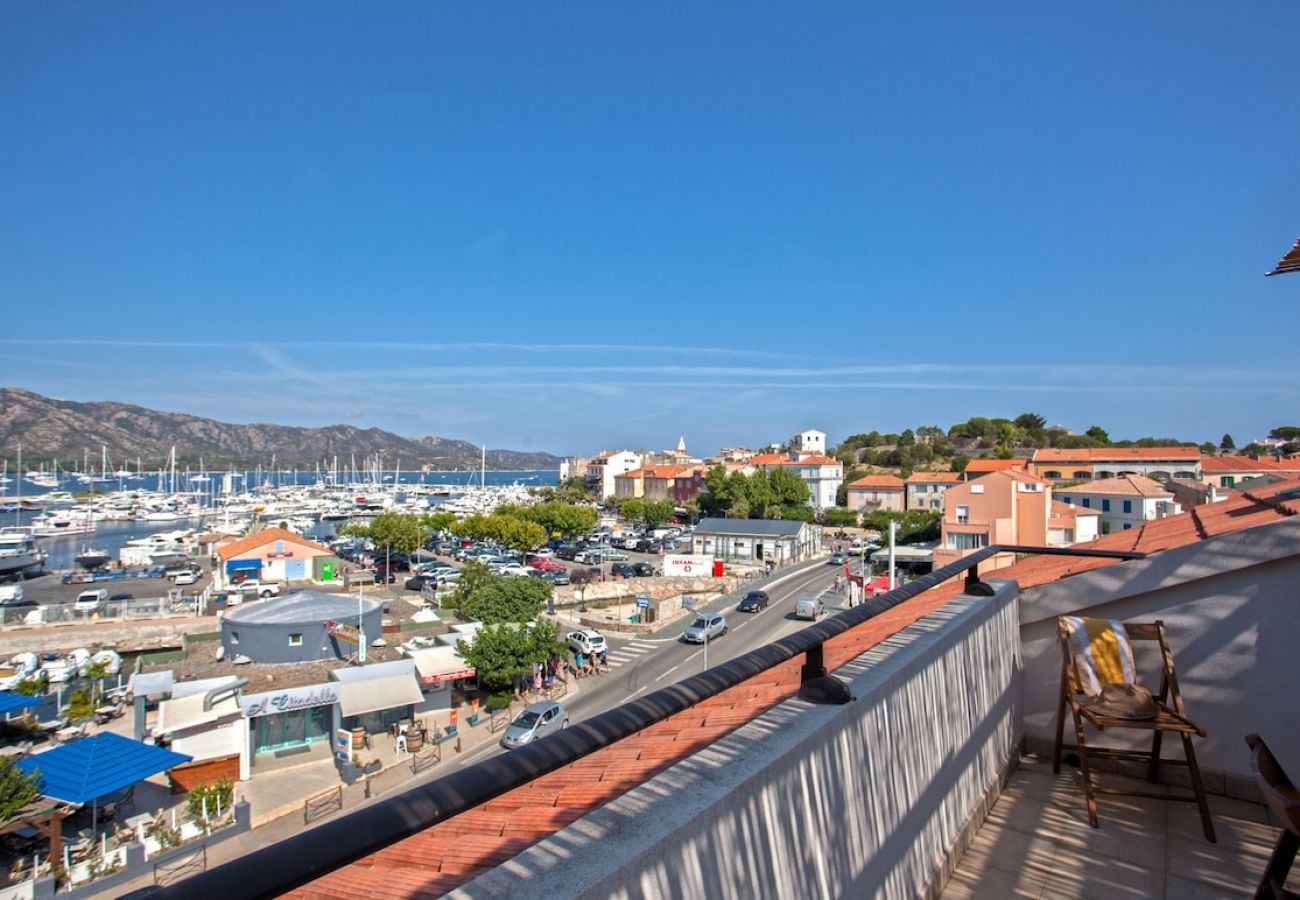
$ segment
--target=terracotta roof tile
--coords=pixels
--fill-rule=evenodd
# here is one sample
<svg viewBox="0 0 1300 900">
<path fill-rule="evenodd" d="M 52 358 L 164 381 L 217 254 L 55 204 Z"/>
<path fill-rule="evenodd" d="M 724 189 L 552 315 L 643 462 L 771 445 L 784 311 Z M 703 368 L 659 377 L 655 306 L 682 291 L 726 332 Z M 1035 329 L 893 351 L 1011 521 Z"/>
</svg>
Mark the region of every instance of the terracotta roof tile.
<svg viewBox="0 0 1300 900">
<path fill-rule="evenodd" d="M 905 481 L 910 484 L 915 483 L 959 483 L 962 479 L 961 474 L 956 472 L 913 472 Z"/>
<path fill-rule="evenodd" d="M 1035 451 L 1033 458 L 1034 464 L 1055 463 L 1083 463 L 1116 462 L 1143 460 L 1167 460 L 1196 461 L 1201 459 L 1200 448 L 1193 446 L 1178 446 L 1176 447 L 1080 448 L 1067 449 L 1059 448 L 1043 448 Z"/>
<path fill-rule="evenodd" d="M 1172 494 L 1159 482 L 1142 475 L 1127 475 L 1110 478 L 1103 478 L 1066 488 L 1056 488 L 1057 493 L 1067 495 L 1072 493 L 1083 494 L 1115 495 L 1170 498 Z"/>
<path fill-rule="evenodd" d="M 970 460 L 964 469 L 964 473 L 988 473 L 1013 469 L 1024 469 L 1030 460 L 1024 459 L 1002 459 L 980 458 Z"/>
<path fill-rule="evenodd" d="M 1292 461 L 1280 462 L 1270 458 L 1261 458 L 1257 460 L 1250 457 L 1235 455 L 1206 457 L 1202 459 L 1202 473 L 1207 474 L 1226 474 L 1238 472 L 1267 472 L 1290 473 L 1300 472 L 1300 463 Z"/>
<path fill-rule="evenodd" d="M 851 489 L 856 488 L 866 488 L 892 490 L 904 490 L 905 482 L 901 479 L 892 475 L 867 475 L 852 482 L 847 486 Z"/>
<path fill-rule="evenodd" d="M 236 541 L 219 547 L 217 551 L 219 557 L 224 560 L 236 558 L 241 554 L 274 541 L 282 541 L 315 550 L 322 553 L 331 554 L 331 550 L 288 530 L 277 528 L 267 528 Z"/>
</svg>

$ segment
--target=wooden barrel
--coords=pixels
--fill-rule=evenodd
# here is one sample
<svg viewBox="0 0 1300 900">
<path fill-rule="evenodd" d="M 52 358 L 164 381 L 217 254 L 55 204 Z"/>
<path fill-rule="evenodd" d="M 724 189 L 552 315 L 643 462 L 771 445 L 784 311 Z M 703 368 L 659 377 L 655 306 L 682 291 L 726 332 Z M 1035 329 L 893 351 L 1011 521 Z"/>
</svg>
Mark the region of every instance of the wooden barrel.
<svg viewBox="0 0 1300 900">
<path fill-rule="evenodd" d="M 364 727 L 356 727 L 352 729 L 351 747 L 353 751 L 363 749 L 365 745 L 366 733 Z"/>
<path fill-rule="evenodd" d="M 406 733 L 407 745 L 408 751 L 413 753 L 422 749 L 423 743 L 423 733 L 415 730 L 410 730 Z"/>
</svg>

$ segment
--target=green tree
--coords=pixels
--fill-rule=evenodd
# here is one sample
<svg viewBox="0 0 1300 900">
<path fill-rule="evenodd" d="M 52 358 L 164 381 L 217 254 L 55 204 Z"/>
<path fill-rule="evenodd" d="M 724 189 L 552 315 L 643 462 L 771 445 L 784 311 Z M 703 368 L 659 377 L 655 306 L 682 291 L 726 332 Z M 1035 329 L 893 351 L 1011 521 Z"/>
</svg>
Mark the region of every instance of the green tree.
<svg viewBox="0 0 1300 900">
<path fill-rule="evenodd" d="M 393 550 L 408 554 L 424 546 L 429 539 L 430 532 L 415 515 L 390 512 L 384 512 L 375 517 L 370 524 L 367 536 L 378 546 L 389 547 Z"/>
<path fill-rule="evenodd" d="M 486 624 L 517 623 L 530 621 L 539 615 L 547 599 L 551 596 L 552 586 L 541 578 L 505 577 L 490 575 L 487 579 L 458 601 L 459 612 L 472 620 L 482 621 Z"/>
<path fill-rule="evenodd" d="M 589 494 L 585 480 L 580 478 L 568 478 L 554 490 L 554 497 L 556 501 L 571 504 L 581 503 L 589 499 Z"/>
<path fill-rule="evenodd" d="M 1023 413 L 1014 420 L 1014 424 L 1019 428 L 1025 431 L 1038 430 L 1045 430 L 1047 424 L 1046 420 L 1042 415 L 1035 413 Z"/>
<path fill-rule="evenodd" d="M 26 774 L 16 764 L 15 757 L 0 757 L 0 822 L 12 817 L 23 807 L 38 796 L 39 770 Z"/>
<path fill-rule="evenodd" d="M 661 526 L 671 521 L 675 512 L 675 504 L 670 500 L 660 500 L 646 501 L 644 505 L 644 512 L 643 517 L 647 528 L 653 528 Z"/>
<path fill-rule="evenodd" d="M 629 522 L 640 522 L 644 519 L 645 513 L 645 502 L 638 498 L 627 498 L 620 503 L 619 510 L 620 515 Z"/>
<path fill-rule="evenodd" d="M 437 533 L 451 530 L 457 521 L 457 517 L 454 513 L 446 512 L 436 512 L 423 514 L 420 519 L 421 524 L 432 533 Z"/>
<path fill-rule="evenodd" d="M 564 652 L 566 648 L 559 641 L 557 628 L 554 623 L 542 620 L 522 627 L 513 625 L 492 625 L 479 629 L 473 637 L 472 643 L 462 640 L 457 642 L 457 648 L 467 663 L 475 668 L 480 683 L 490 691 L 511 688 L 516 677 L 532 673 L 534 666 Z"/>
<path fill-rule="evenodd" d="M 833 507 L 823 510 L 823 521 L 826 526 L 839 528 L 846 527 L 857 527 L 859 520 L 859 515 L 858 511 L 837 507 Z"/>
<path fill-rule="evenodd" d="M 1292 442 L 1300 440 L 1300 427 L 1294 426 L 1278 426 L 1270 431 L 1269 438 L 1275 440 L 1279 440 L 1287 442 Z"/>
<path fill-rule="evenodd" d="M 1198 448 L 1202 455 L 1208 456 L 1212 456 L 1216 454 L 1218 449 L 1214 443 L 1209 441 L 1201 443 Z"/>
<path fill-rule="evenodd" d="M 497 576 L 493 574 L 486 564 L 472 560 L 466 562 L 461 569 L 461 577 L 455 584 L 455 591 L 454 595 L 457 607 Z"/>
<path fill-rule="evenodd" d="M 951 471 L 958 473 L 964 472 L 970 460 L 969 456 L 959 454 L 951 457 L 950 460 Z"/>
<path fill-rule="evenodd" d="M 1252 442 L 1240 450 L 1240 454 L 1251 458 L 1258 459 L 1262 456 L 1267 454 L 1267 448 L 1255 442 Z"/>
<path fill-rule="evenodd" d="M 360 523 L 350 523 L 337 529 L 337 533 L 342 536 L 349 536 L 365 538 L 369 538 L 370 534 L 370 530 L 368 526 Z"/>
<path fill-rule="evenodd" d="M 1222 451 L 1229 451 L 1235 449 L 1235 442 L 1231 434 L 1225 433 L 1222 438 L 1219 446 Z"/>
<path fill-rule="evenodd" d="M 1093 425 L 1086 430 L 1085 435 L 1098 442 L 1103 446 L 1108 446 L 1111 442 L 1107 431 L 1098 425 Z"/>
<path fill-rule="evenodd" d="M 938 511 L 928 511 L 912 510 L 901 512 L 882 510 L 874 510 L 863 515 L 863 527 L 877 531 L 887 539 L 890 521 L 898 522 L 897 542 L 901 544 L 925 542 L 936 540 L 940 534 L 942 513 Z"/>
</svg>

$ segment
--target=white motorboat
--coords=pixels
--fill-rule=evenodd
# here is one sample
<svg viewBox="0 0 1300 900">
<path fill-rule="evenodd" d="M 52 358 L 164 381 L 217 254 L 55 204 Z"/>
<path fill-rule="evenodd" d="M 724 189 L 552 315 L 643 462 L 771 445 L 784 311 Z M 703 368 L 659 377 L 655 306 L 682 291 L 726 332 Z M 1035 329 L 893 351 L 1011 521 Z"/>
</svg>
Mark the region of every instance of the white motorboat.
<svg viewBox="0 0 1300 900">
<path fill-rule="evenodd" d="M 90 658 L 90 665 L 103 665 L 106 676 L 115 676 L 120 673 L 122 666 L 122 660 L 120 655 L 115 651 L 111 649 L 105 648 L 94 653 Z"/>
<path fill-rule="evenodd" d="M 36 542 L 34 533 L 30 527 L 12 526 L 0 530 L 0 577 L 20 577 L 32 574 L 38 574 L 43 568 L 47 556 Z"/>
<path fill-rule="evenodd" d="M 41 663 L 41 670 L 50 684 L 61 684 L 71 682 L 83 676 L 90 657 L 90 653 L 82 648 L 65 655 L 51 654 L 46 656 Z"/>
<path fill-rule="evenodd" d="M 40 659 L 35 653 L 23 652 L 16 655 L 0 668 L 0 690 L 14 690 L 21 682 L 37 678 L 42 678 L 40 667 Z"/>
<path fill-rule="evenodd" d="M 84 516 L 75 516 L 58 513 L 49 513 L 33 519 L 31 525 L 34 535 L 38 537 L 57 537 L 68 535 L 88 534 L 95 531 L 96 525 L 92 518 Z"/>
</svg>

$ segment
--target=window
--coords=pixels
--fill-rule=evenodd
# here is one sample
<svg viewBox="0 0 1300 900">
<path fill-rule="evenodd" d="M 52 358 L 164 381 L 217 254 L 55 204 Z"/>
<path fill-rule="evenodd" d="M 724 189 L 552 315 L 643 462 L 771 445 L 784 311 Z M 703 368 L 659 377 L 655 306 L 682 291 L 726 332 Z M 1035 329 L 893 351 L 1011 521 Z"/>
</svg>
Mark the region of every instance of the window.
<svg viewBox="0 0 1300 900">
<path fill-rule="evenodd" d="M 972 494 L 984 494 L 984 485 L 978 484 L 972 484 L 970 489 Z"/>
<path fill-rule="evenodd" d="M 1232 488 L 1235 484 L 1236 479 L 1235 476 L 1223 476 L 1221 480 L 1221 486 L 1228 488 Z"/>
<path fill-rule="evenodd" d="M 302 646 L 302 633 L 291 633 L 289 636 L 289 646 Z"/>
<path fill-rule="evenodd" d="M 965 505 L 958 505 L 956 508 L 956 520 L 957 524 L 969 524 L 969 506 Z"/>
<path fill-rule="evenodd" d="M 1060 501 L 1064 503 L 1069 504 L 1072 502 L 1070 497 L 1067 495 L 1058 495 Z"/>
<path fill-rule="evenodd" d="M 1129 530 L 1133 527 L 1131 523 L 1124 523 L 1123 528 L 1123 530 Z"/>
<path fill-rule="evenodd" d="M 988 538 L 986 534 L 949 533 L 948 538 L 948 546 L 950 549 L 967 550 L 972 550 L 981 548 L 987 546 Z"/>
<path fill-rule="evenodd" d="M 1091 503 L 1090 498 L 1084 497 L 1081 502 L 1083 508 L 1091 508 Z"/>
<path fill-rule="evenodd" d="M 231 643 L 235 645 L 239 644 L 239 636 L 238 632 L 233 632 L 232 630 L 231 635 Z"/>
<path fill-rule="evenodd" d="M 1101 508 L 1103 512 L 1110 512 L 1110 500 L 1103 498 Z"/>
<path fill-rule="evenodd" d="M 1123 500 L 1123 512 L 1127 514 L 1132 512 L 1132 502 L 1129 500 Z"/>
</svg>

